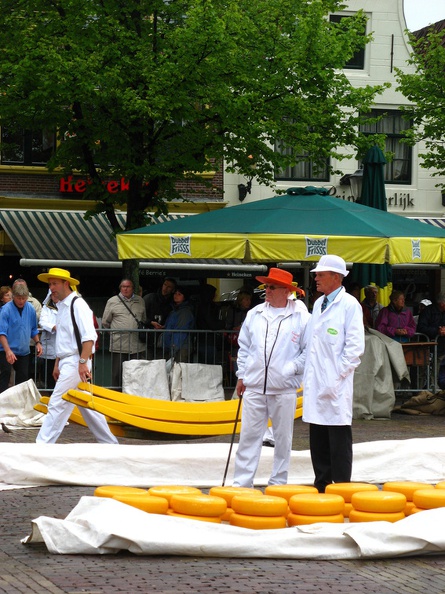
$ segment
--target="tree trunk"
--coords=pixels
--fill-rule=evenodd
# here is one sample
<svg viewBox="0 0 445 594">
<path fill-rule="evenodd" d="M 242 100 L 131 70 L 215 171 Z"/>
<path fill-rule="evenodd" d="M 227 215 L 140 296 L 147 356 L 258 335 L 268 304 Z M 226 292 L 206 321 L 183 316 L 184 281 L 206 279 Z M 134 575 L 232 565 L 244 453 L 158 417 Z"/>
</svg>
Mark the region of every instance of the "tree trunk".
<svg viewBox="0 0 445 594">
<path fill-rule="evenodd" d="M 126 278 L 132 280 L 134 285 L 136 295 L 138 294 L 139 286 L 139 260 L 135 259 L 126 259 L 122 261 L 123 274 L 122 278 Z"/>
</svg>

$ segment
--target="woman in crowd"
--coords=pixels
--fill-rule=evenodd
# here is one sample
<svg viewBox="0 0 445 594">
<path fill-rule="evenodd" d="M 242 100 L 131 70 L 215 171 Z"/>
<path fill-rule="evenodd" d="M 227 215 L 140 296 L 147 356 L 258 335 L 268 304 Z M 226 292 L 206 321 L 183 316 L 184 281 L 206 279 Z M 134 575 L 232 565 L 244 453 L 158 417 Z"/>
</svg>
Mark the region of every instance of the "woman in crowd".
<svg viewBox="0 0 445 594">
<path fill-rule="evenodd" d="M 193 351 L 191 341 L 190 333 L 183 331 L 195 328 L 195 319 L 190 302 L 190 293 L 188 288 L 183 286 L 178 286 L 173 296 L 173 309 L 168 316 L 164 327 L 163 340 L 164 357 L 169 358 L 173 357 L 175 361 L 190 362 L 190 357 Z M 172 330 L 181 330 L 181 332 L 175 332 Z"/>
<path fill-rule="evenodd" d="M 383 307 L 380 311 L 375 324 L 375 329 L 399 342 L 409 342 L 410 338 L 416 333 L 416 324 L 411 311 L 405 307 L 405 297 L 403 292 L 396 290 L 391 293 L 390 298 L 390 303 L 387 307 Z"/>
</svg>

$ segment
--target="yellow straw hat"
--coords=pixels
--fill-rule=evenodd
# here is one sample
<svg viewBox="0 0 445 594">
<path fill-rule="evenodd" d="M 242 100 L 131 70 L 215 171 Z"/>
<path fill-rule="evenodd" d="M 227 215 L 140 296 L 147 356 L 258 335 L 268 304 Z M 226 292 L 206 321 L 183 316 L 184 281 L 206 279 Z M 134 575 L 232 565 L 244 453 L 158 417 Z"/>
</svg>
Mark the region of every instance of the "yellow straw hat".
<svg viewBox="0 0 445 594">
<path fill-rule="evenodd" d="M 70 272 L 64 269 L 58 268 L 52 268 L 46 273 L 42 273 L 37 276 L 38 280 L 48 283 L 50 278 L 55 278 L 63 280 L 68 281 L 70 285 L 77 285 L 81 283 L 76 279 L 70 277 Z"/>
</svg>

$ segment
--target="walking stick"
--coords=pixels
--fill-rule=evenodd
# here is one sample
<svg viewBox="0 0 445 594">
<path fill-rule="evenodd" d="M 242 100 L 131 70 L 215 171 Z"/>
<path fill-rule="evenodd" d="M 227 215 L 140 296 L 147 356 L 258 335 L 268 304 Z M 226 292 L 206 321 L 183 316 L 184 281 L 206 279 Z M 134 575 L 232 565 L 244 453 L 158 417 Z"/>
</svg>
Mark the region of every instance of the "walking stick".
<svg viewBox="0 0 445 594">
<path fill-rule="evenodd" d="M 222 482 L 222 486 L 225 486 L 225 482 L 227 475 L 230 459 L 232 450 L 238 422 L 241 405 L 242 399 L 242 394 L 239 398 L 239 399 L 234 426 L 233 432 L 232 434 L 228 457 Z"/>
</svg>

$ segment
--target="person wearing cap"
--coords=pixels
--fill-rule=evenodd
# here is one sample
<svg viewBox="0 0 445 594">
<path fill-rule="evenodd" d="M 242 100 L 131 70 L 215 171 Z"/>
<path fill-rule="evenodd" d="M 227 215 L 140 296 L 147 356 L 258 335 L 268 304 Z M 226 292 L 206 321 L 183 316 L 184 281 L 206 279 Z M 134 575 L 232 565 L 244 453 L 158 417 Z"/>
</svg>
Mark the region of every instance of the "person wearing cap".
<svg viewBox="0 0 445 594">
<path fill-rule="evenodd" d="M 382 304 L 378 303 L 377 299 L 378 293 L 378 287 L 374 285 L 367 285 L 364 289 L 364 293 L 365 297 L 361 303 L 363 311 L 364 319 L 365 326 L 369 328 L 375 328 L 375 323 L 379 313 L 383 306 Z"/>
<path fill-rule="evenodd" d="M 162 336 L 162 353 L 164 358 L 172 358 L 178 362 L 190 362 L 190 357 L 192 349 L 190 333 L 184 331 L 195 328 L 195 318 L 190 300 L 190 289 L 186 286 L 178 286 L 173 295 L 173 309 L 168 316 L 164 327 L 165 331 Z M 175 332 L 172 330 L 181 330 L 181 332 Z"/>
<path fill-rule="evenodd" d="M 428 306 L 420 313 L 416 331 L 419 333 L 426 334 L 432 342 L 437 340 L 437 354 L 441 359 L 445 354 L 445 293 L 438 293 L 434 303 Z"/>
<path fill-rule="evenodd" d="M 420 314 L 429 306 L 432 305 L 432 301 L 431 301 L 428 299 L 424 299 L 422 300 L 421 300 L 418 306 L 418 313 L 415 317 L 414 315 L 414 319 L 416 323 L 416 328 L 417 326 Z"/>
<path fill-rule="evenodd" d="M 51 268 L 48 273 L 39 274 L 37 278 L 43 282 L 48 283 L 51 294 L 58 302 L 57 327 L 55 348 L 56 352 L 56 359 L 53 373 L 56 384 L 48 405 L 48 410 L 36 439 L 37 443 L 55 443 L 63 430 L 74 407 L 72 403 L 63 400 L 62 396 L 70 389 L 75 389 L 81 381 L 86 383 L 91 377 L 91 360 L 97 336 L 93 320 L 93 313 L 85 301 L 71 288 L 79 286 L 79 281 L 71 277 L 69 271 L 58 268 Z M 78 407 L 90 430 L 99 443 L 118 443 L 117 439 L 113 436 L 103 415 L 83 407 Z M 72 314 L 78 328 L 81 348 L 79 352 Z"/>
<path fill-rule="evenodd" d="M 310 453 L 315 476 L 314 485 L 320 492 L 324 492 L 327 485 L 333 482 L 350 482 L 352 470 L 352 433 L 353 381 L 354 371 L 358 366 L 365 347 L 363 313 L 359 300 L 347 293 L 342 284 L 343 279 L 348 273 L 344 260 L 337 255 L 326 255 L 321 257 L 314 271 L 317 289 L 322 294 L 314 304 L 312 315 L 305 334 L 306 352 L 306 361 L 303 379 L 303 421 L 309 423 Z"/>
<path fill-rule="evenodd" d="M 14 283 L 12 289 L 12 300 L 4 305 L 1 310 L 0 323 L 0 392 L 4 391 L 9 387 L 12 368 L 15 372 L 15 384 L 26 382 L 30 377 L 29 361 L 30 357 L 30 339 L 35 343 L 37 358 L 42 355 L 42 346 L 39 339 L 37 316 L 35 309 L 28 300 L 29 292 L 26 283 Z"/>
<path fill-rule="evenodd" d="M 123 361 L 144 358 L 142 354 L 145 349 L 145 344 L 140 341 L 138 332 L 128 332 L 138 328 L 141 321 L 145 327 L 146 319 L 146 310 L 143 298 L 134 293 L 134 284 L 132 280 L 126 278 L 121 280 L 119 287 L 119 293 L 108 300 L 105 306 L 102 318 L 102 327 L 114 330 L 110 336 L 110 344 L 109 349 L 111 353 L 112 365 L 111 377 L 114 388 L 118 389 L 122 387 L 122 367 Z"/>
<path fill-rule="evenodd" d="M 296 391 L 300 384 L 305 362 L 305 351 L 302 345 L 302 340 L 310 315 L 303 301 L 293 299 L 292 292 L 301 290 L 292 285 L 292 274 L 282 269 L 271 268 L 267 277 L 256 277 L 259 282 L 265 284 L 265 301 L 248 311 L 238 337 L 239 348 L 236 393 L 243 401 L 240 439 L 236 455 L 233 485 L 252 488 L 262 449 L 263 438 L 270 417 L 273 426 L 275 442 L 273 465 L 268 484 L 287 484 L 296 404 Z"/>
</svg>

